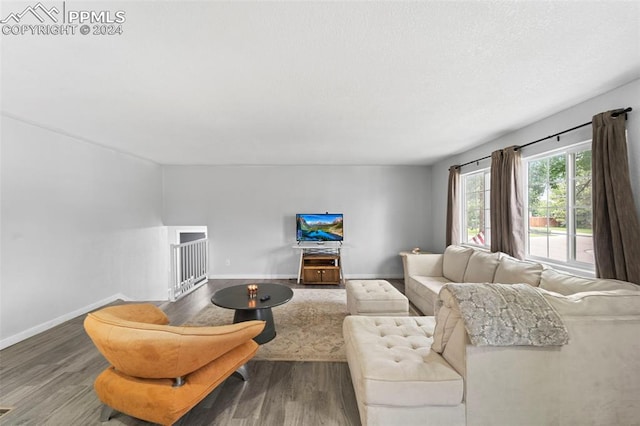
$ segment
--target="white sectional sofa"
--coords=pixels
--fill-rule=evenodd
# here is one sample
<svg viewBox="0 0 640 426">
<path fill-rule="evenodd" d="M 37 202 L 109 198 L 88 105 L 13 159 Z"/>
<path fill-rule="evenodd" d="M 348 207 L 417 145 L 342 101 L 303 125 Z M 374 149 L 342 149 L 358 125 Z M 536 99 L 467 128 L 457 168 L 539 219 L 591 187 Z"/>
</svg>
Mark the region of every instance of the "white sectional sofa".
<svg viewBox="0 0 640 426">
<path fill-rule="evenodd" d="M 459 246 L 448 246 L 444 254 L 433 254 L 407 255 L 406 262 L 408 280 L 405 284 L 405 292 L 410 301 L 425 315 L 434 315 L 434 306 L 440 290 L 445 283 L 480 283 L 491 282 L 508 284 L 517 283 L 526 283 L 537 287 L 540 283 L 544 268 L 542 264 L 520 261 L 502 253 L 490 253 L 482 250 Z"/>
<path fill-rule="evenodd" d="M 407 256 L 406 296 L 428 317 L 375 317 L 351 316 L 344 319 L 344 333 L 347 356 L 363 425 L 640 425 L 640 286 L 622 281 L 583 278 L 546 268 L 539 264 L 519 261 L 500 253 L 490 253 L 465 247 L 451 246 L 442 254 Z M 456 315 L 457 305 L 444 296 L 437 316 L 432 316 L 440 289 L 448 282 L 527 284 L 534 286 L 563 321 L 569 338 L 569 343 L 559 346 L 472 346 L 462 320 Z"/>
</svg>

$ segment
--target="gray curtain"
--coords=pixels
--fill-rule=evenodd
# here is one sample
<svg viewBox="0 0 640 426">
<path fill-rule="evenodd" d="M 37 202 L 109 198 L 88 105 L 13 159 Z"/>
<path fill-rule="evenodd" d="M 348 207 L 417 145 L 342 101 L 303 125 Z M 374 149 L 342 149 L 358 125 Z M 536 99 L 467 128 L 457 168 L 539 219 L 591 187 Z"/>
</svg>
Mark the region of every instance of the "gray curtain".
<svg viewBox="0 0 640 426">
<path fill-rule="evenodd" d="M 597 277 L 618 279 L 640 284 L 640 225 L 633 198 L 629 174 L 625 122 L 625 114 L 612 117 L 613 110 L 593 116 L 592 124 L 593 133 L 592 146 L 592 190 L 593 212 L 593 238 Z"/>
<path fill-rule="evenodd" d="M 449 170 L 448 191 L 447 204 L 446 231 L 446 245 L 459 244 L 461 243 L 460 234 L 460 167 L 456 165 L 451 167 Z"/>
<path fill-rule="evenodd" d="M 491 252 L 501 251 L 519 259 L 524 259 L 525 254 L 524 245 L 524 209 L 521 170 L 521 157 L 515 146 L 492 152 L 491 173 L 490 204 L 491 230 Z"/>
</svg>

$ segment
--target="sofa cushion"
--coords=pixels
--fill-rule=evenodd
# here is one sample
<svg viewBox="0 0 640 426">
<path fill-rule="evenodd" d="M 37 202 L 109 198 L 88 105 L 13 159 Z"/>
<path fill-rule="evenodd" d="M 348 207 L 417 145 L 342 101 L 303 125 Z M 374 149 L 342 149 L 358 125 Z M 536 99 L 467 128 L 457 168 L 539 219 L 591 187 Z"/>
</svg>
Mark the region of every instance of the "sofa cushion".
<svg viewBox="0 0 640 426">
<path fill-rule="evenodd" d="M 466 270 L 469 259 L 474 250 L 470 248 L 452 245 L 446 248 L 443 257 L 443 276 L 451 282 L 459 283 L 463 282 L 463 278 Z"/>
<path fill-rule="evenodd" d="M 474 250 L 469 259 L 466 270 L 464 274 L 463 282 L 477 283 L 488 282 L 493 282 L 496 270 L 500 261 L 500 252 L 492 253 L 479 250 Z"/>
<path fill-rule="evenodd" d="M 427 292 L 436 296 L 434 299 L 435 300 L 441 289 L 446 283 L 450 282 L 449 280 L 443 277 L 428 277 L 418 276 L 412 277 L 415 282 L 419 283 L 421 288 L 415 291 L 423 296 Z"/>
<path fill-rule="evenodd" d="M 434 311 L 436 300 L 441 288 L 449 281 L 443 277 L 434 277 L 412 276 L 407 284 L 408 286 L 406 291 L 410 298 L 414 295 L 418 297 L 413 297 L 412 303 L 420 309 L 424 315 L 434 315 Z"/>
<path fill-rule="evenodd" d="M 633 290 L 621 290 L 593 291 L 564 295 L 542 289 L 539 290 L 545 298 L 561 316 L 615 316 L 640 315 L 640 292 Z"/>
<path fill-rule="evenodd" d="M 536 287 L 540 284 L 540 279 L 543 268 L 541 264 L 537 263 L 517 260 L 509 256 L 504 255 L 500 260 L 499 264 L 496 270 L 493 282 L 496 283 L 508 284 L 525 283 Z"/>
<path fill-rule="evenodd" d="M 454 406 L 462 403 L 463 393 L 463 379 L 439 354 L 430 350 L 435 323 L 433 317 L 378 317 L 350 316 L 345 319 L 343 326 L 347 355 L 357 389 L 357 393 L 365 405 L 376 405 L 406 407 L 415 407 L 431 405 Z"/>
<path fill-rule="evenodd" d="M 540 288 L 564 295 L 590 291 L 602 291 L 622 289 L 636 291 L 640 291 L 640 286 L 628 282 L 616 280 L 579 277 L 571 274 L 551 269 L 546 269 L 541 273 Z"/>
</svg>

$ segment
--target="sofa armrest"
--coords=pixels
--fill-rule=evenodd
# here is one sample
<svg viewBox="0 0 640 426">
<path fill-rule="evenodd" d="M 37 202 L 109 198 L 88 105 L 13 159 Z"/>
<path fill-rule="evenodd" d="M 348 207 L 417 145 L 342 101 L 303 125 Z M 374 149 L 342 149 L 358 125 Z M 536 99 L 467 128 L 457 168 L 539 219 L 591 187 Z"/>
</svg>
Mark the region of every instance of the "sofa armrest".
<svg viewBox="0 0 640 426">
<path fill-rule="evenodd" d="M 406 260 L 407 276 L 434 276 L 438 277 L 443 276 L 443 254 L 406 254 Z"/>
</svg>

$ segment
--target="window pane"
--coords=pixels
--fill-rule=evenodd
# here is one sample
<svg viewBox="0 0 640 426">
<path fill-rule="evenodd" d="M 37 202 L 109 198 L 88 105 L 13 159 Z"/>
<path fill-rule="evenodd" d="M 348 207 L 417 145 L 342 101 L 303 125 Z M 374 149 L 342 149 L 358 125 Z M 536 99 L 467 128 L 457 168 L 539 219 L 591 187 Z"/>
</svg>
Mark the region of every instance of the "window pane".
<svg viewBox="0 0 640 426">
<path fill-rule="evenodd" d="M 574 181 L 575 188 L 574 193 L 574 203 L 575 207 L 590 207 L 592 203 L 592 193 L 591 189 L 592 187 L 591 176 L 587 177 L 577 177 Z"/>
<path fill-rule="evenodd" d="M 549 181 L 553 187 L 554 183 L 562 182 L 566 181 L 566 154 L 561 154 L 549 158 Z"/>
<path fill-rule="evenodd" d="M 536 212 L 531 214 L 529 220 L 529 228 L 531 232 L 536 233 L 547 233 L 549 226 L 549 221 L 547 212 L 547 208 L 539 208 Z"/>
<path fill-rule="evenodd" d="M 550 227 L 561 227 L 566 228 L 567 216 L 567 209 L 566 198 L 567 194 L 566 177 L 566 156 L 563 154 L 549 158 L 549 175 L 547 201 L 549 206 Z"/>
<path fill-rule="evenodd" d="M 575 154 L 574 204 L 573 206 L 575 229 L 575 261 L 586 263 L 593 265 L 594 263 L 592 228 L 592 189 L 591 150 L 589 149 Z"/>
<path fill-rule="evenodd" d="M 487 226 L 485 229 L 484 235 L 485 241 L 485 245 L 490 246 L 491 236 L 491 230 L 487 221 Z"/>
<path fill-rule="evenodd" d="M 590 236 L 576 235 L 576 259 L 577 261 L 591 264 L 595 264 L 594 258 L 593 245 L 593 238 L 589 235 Z"/>
<path fill-rule="evenodd" d="M 575 212 L 576 234 L 583 235 L 592 236 L 592 214 L 591 209 L 577 208 Z"/>
<path fill-rule="evenodd" d="M 550 233 L 548 238 L 549 242 L 549 249 L 548 258 L 559 261 L 563 261 L 563 262 L 567 260 L 567 238 L 566 234 Z"/>
<path fill-rule="evenodd" d="M 541 257 L 548 257 L 548 253 L 547 246 L 548 248 L 547 233 L 529 233 L 529 251 L 531 255 Z"/>
<path fill-rule="evenodd" d="M 486 229 L 489 220 L 487 199 L 488 190 L 487 184 L 489 174 L 486 170 L 463 176 L 464 193 L 463 221 L 465 228 L 463 232 L 463 240 L 466 242 L 479 245 L 487 245 Z"/>
<path fill-rule="evenodd" d="M 591 189 L 592 187 L 592 182 L 591 177 L 592 173 L 591 166 L 591 150 L 584 150 L 586 151 L 579 152 L 575 154 L 575 160 L 574 199 L 574 207 L 587 207 L 591 206 L 592 200 L 591 201 L 592 193 Z"/>
<path fill-rule="evenodd" d="M 587 177 L 590 181 L 592 173 L 591 154 L 591 149 L 580 152 L 575 155 L 576 167 L 576 171 L 575 172 L 576 178 Z"/>
<path fill-rule="evenodd" d="M 562 185 L 558 186 L 555 191 L 551 191 L 548 202 L 548 215 L 550 228 L 562 228 L 566 233 L 567 219 L 566 188 L 566 185 Z"/>
<path fill-rule="evenodd" d="M 575 240 L 576 261 L 592 264 L 595 264 L 594 258 L 593 247 L 592 213 L 591 208 L 576 208 L 575 211 L 576 235 Z"/>
<path fill-rule="evenodd" d="M 481 230 L 481 228 L 475 224 L 476 225 L 471 225 L 467 227 L 467 242 L 474 243 L 476 243 L 478 235 L 480 234 Z"/>
<path fill-rule="evenodd" d="M 467 208 L 478 208 L 482 206 L 484 197 L 483 196 L 483 192 L 467 192 L 466 196 Z"/>
<path fill-rule="evenodd" d="M 543 200 L 543 195 L 547 193 L 547 170 L 548 161 L 545 159 L 542 160 L 534 161 L 529 162 L 528 173 L 528 193 L 529 205 L 531 208 L 535 208 L 541 205 Z"/>
<path fill-rule="evenodd" d="M 483 187 L 482 182 L 483 184 L 482 175 L 480 174 L 474 174 L 466 177 L 466 190 L 468 193 L 471 192 L 478 192 L 483 190 Z"/>
<path fill-rule="evenodd" d="M 528 181 L 529 225 L 529 237 L 528 246 L 530 255 L 563 262 L 574 261 L 593 264 L 592 217 L 591 149 L 584 150 L 572 153 L 565 152 L 527 162 Z"/>
<path fill-rule="evenodd" d="M 537 227 L 541 226 L 546 227 L 548 223 L 548 215 L 549 210 L 548 206 L 545 204 L 537 207 L 530 206 L 529 210 L 531 219 L 530 221 L 533 226 Z"/>
<path fill-rule="evenodd" d="M 476 233 L 480 231 L 481 217 L 480 212 L 482 211 L 478 209 L 467 209 L 467 226 L 470 233 Z"/>
</svg>

